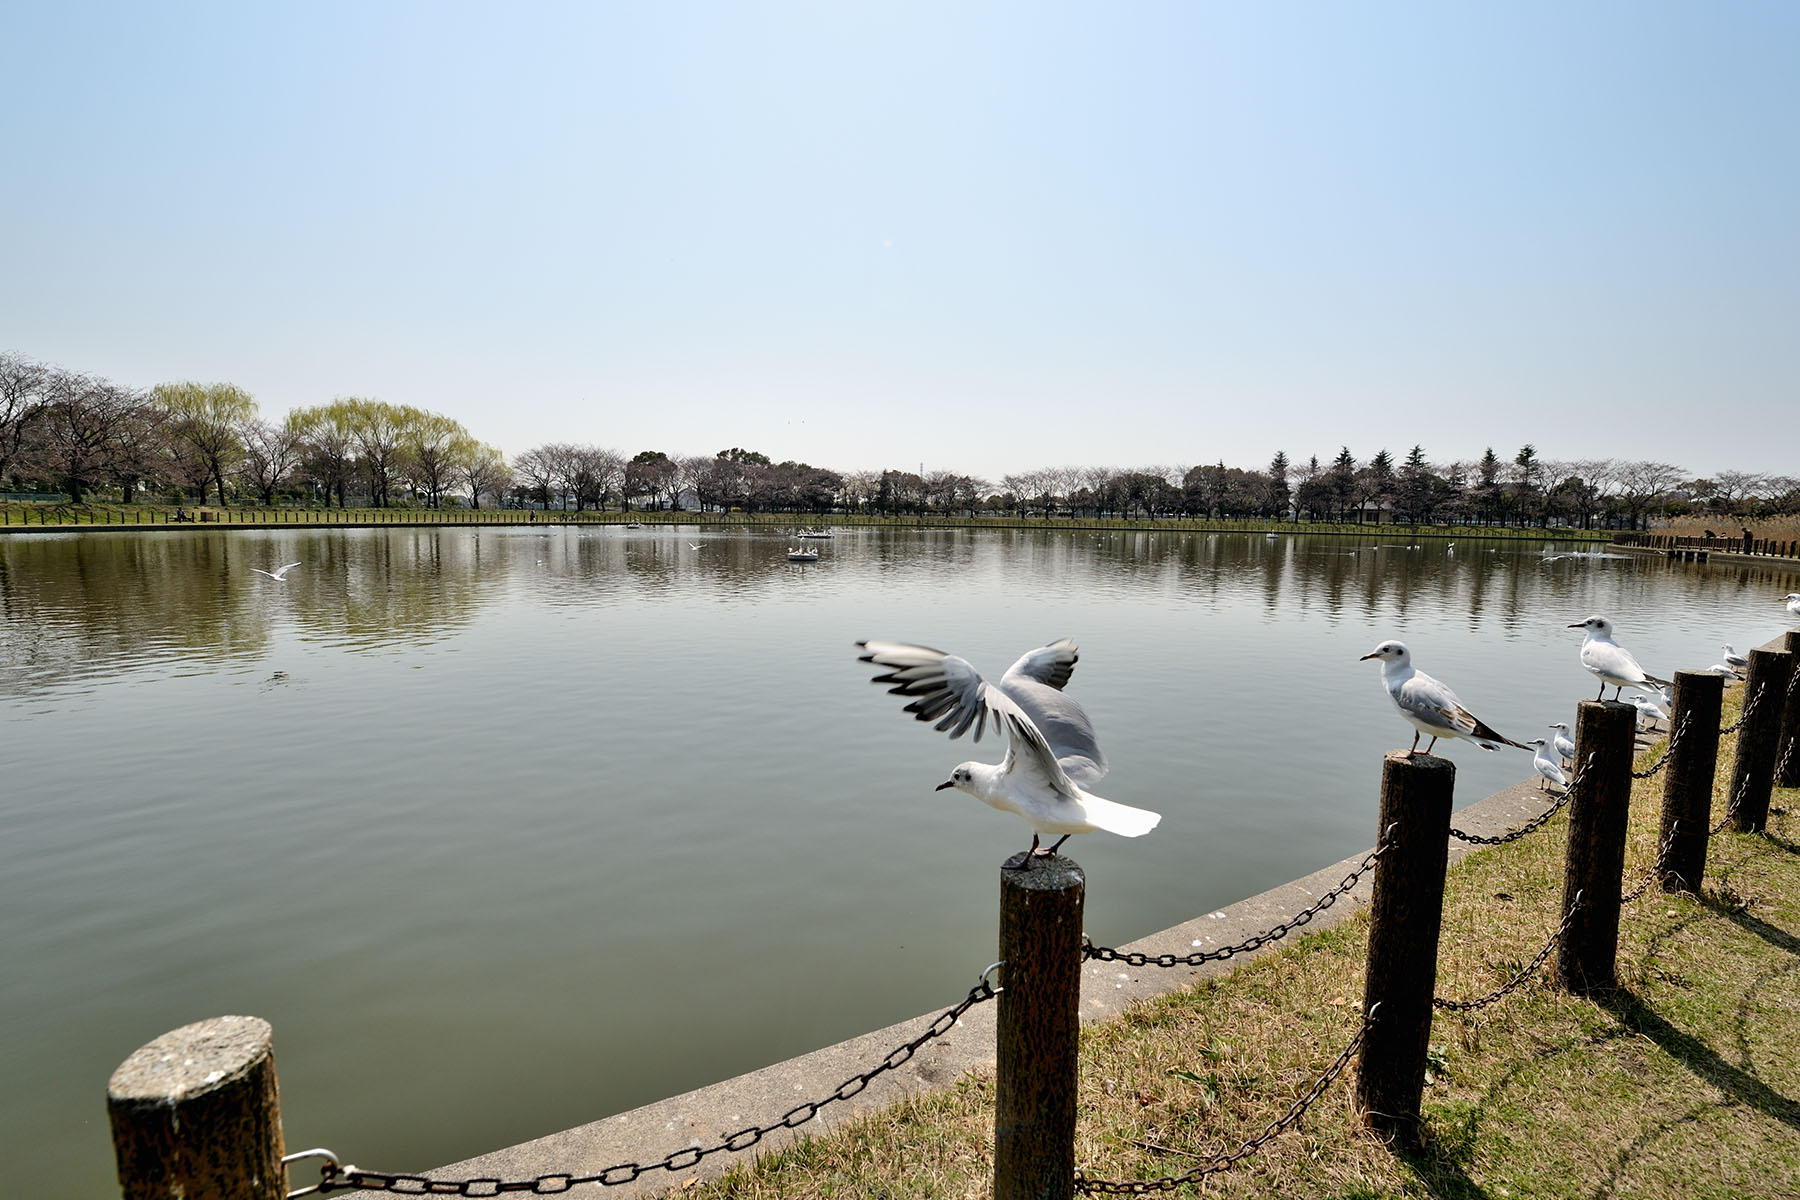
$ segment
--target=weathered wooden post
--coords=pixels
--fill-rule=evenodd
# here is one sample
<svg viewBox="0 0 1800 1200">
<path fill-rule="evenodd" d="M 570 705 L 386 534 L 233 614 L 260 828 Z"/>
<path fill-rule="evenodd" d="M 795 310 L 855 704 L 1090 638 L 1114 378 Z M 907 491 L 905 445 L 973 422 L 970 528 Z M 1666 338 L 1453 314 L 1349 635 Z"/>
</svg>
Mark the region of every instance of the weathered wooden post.
<svg viewBox="0 0 1800 1200">
<path fill-rule="evenodd" d="M 999 955 L 1003 962 L 996 1018 L 996 1071 L 994 1200 L 1066 1200 L 1073 1195 L 1079 1028 L 1079 1003 L 1085 875 L 1073 860 L 1060 856 L 1030 858 L 1021 870 L 1002 870 Z"/>
<path fill-rule="evenodd" d="M 1355 1098 L 1368 1126 L 1383 1136 L 1411 1144 L 1417 1137 L 1431 1026 L 1455 770 L 1451 760 L 1397 750 L 1384 756 L 1377 842 L 1387 843 L 1374 873 L 1363 1012 L 1380 1005 L 1380 1020 L 1368 1027 L 1360 1056 Z"/>
<path fill-rule="evenodd" d="M 1585 994 L 1608 990 L 1615 985 L 1616 950 L 1622 890 L 1622 876 L 1637 712 L 1633 706 L 1618 702 L 1582 701 L 1578 707 L 1576 757 L 1578 776 L 1570 802 L 1562 913 L 1569 926 L 1557 946 L 1556 979 L 1568 991 Z"/>
<path fill-rule="evenodd" d="M 225 1016 L 194 1023 L 165 1034 L 137 1050 L 117 1068 L 108 1086 L 108 1105 L 123 1200 L 283 1200 L 287 1191 L 271 1026 L 257 1017 Z"/>
<path fill-rule="evenodd" d="M 1712 672 L 1684 670 L 1676 672 L 1670 722 L 1672 732 L 1665 775 L 1659 846 L 1667 845 L 1662 885 L 1665 891 L 1699 892 L 1704 871 L 1711 821 L 1711 802 L 1716 768 L 1724 677 Z"/>
<path fill-rule="evenodd" d="M 1739 730 L 1729 796 L 1736 808 L 1730 825 L 1738 832 L 1757 832 L 1765 829 L 1776 761 L 1778 733 L 1781 725 L 1785 698 L 1793 670 L 1794 656 L 1786 651 L 1752 649 L 1750 653 L 1744 692 L 1745 702 L 1742 725 Z"/>
<path fill-rule="evenodd" d="M 1776 784 L 1786 788 L 1800 787 L 1800 629 L 1786 633 L 1785 647 L 1796 663 L 1794 675 L 1791 679 L 1781 724 L 1778 751 Z"/>
</svg>

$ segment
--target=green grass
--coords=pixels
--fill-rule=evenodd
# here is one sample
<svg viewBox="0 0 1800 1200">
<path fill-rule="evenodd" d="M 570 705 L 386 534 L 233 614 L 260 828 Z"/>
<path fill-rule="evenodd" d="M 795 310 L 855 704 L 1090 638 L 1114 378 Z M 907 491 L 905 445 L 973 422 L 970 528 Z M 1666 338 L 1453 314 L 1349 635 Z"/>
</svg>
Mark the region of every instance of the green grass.
<svg viewBox="0 0 1800 1200">
<path fill-rule="evenodd" d="M 1771 836 L 1723 834 L 1712 840 L 1703 895 L 1670 895 L 1653 886 L 1621 916 L 1618 991 L 1597 1002 L 1552 987 L 1548 965 L 1512 997 L 1470 1015 L 1439 1013 L 1431 1032 L 1433 1080 L 1425 1092 L 1423 1148 L 1397 1152 L 1366 1132 L 1351 1102 L 1351 1073 L 1340 1078 L 1299 1123 L 1227 1174 L 1172 1194 L 1277 1197 L 1792 1197 L 1800 1188 L 1800 927 L 1800 848 L 1786 832 L 1797 792 L 1776 790 Z M 1149 1180 L 1177 1174 L 1256 1135 L 1310 1085 L 1355 1032 L 1363 987 L 1366 914 L 1235 972 L 1135 1006 L 1120 1018 L 1083 1030 L 1077 1163 L 1092 1178 Z M 972 1075 L 948 1091 L 916 1098 L 686 1191 L 708 1198 L 881 1196 L 890 1199 L 987 1195 L 991 1180 L 992 1081 Z M 1558 922 L 1566 817 L 1523 840 L 1473 854 L 1451 869 L 1440 950 L 1438 995 L 1453 998 L 1480 996 L 1512 978 L 1541 949 Z M 1625 887 L 1641 879 L 1653 858 L 1663 779 L 1635 784 Z M 1722 741 L 1720 777 L 1728 779 L 1735 738 Z"/>
</svg>

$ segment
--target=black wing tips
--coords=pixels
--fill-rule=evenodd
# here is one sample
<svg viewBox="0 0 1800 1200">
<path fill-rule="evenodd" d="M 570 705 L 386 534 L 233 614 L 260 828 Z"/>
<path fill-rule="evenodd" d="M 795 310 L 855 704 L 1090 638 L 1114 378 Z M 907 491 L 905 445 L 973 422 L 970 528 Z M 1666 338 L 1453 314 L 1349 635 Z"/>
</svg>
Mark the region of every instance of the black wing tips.
<svg viewBox="0 0 1800 1200">
<path fill-rule="evenodd" d="M 859 661 L 887 668 L 887 672 L 871 677 L 871 683 L 888 686 L 888 694 L 916 697 L 903 710 L 922 722 L 936 722 L 934 728 L 954 740 L 963 736 L 974 725 L 973 741 L 980 741 L 987 723 L 987 709 L 984 703 L 965 704 L 960 690 L 953 687 L 942 665 L 947 654 L 929 647 L 880 642 L 872 650 L 868 641 L 858 641 L 855 646 L 868 652 L 859 656 Z M 910 662 L 881 657 L 889 648 L 919 659 Z"/>
</svg>

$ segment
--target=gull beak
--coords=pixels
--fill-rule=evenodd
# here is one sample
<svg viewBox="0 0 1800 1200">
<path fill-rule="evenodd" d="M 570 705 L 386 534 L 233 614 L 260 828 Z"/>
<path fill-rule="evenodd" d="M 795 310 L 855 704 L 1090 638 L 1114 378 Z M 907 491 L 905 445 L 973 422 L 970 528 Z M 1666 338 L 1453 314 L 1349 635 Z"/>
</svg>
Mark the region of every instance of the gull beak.
<svg viewBox="0 0 1800 1200">
<path fill-rule="evenodd" d="M 954 781 L 948 781 L 948 780 L 934 787 L 934 791 L 940 791 L 955 787 Z"/>
<path fill-rule="evenodd" d="M 1377 652 L 1371 652 L 1361 657 L 1358 661 L 1366 661 L 1370 659 L 1377 658 L 1380 654 Z"/>
<path fill-rule="evenodd" d="M 1582 622 L 1580 623 L 1573 623 L 1567 626 L 1567 628 L 1584 628 L 1586 623 Z"/>
</svg>

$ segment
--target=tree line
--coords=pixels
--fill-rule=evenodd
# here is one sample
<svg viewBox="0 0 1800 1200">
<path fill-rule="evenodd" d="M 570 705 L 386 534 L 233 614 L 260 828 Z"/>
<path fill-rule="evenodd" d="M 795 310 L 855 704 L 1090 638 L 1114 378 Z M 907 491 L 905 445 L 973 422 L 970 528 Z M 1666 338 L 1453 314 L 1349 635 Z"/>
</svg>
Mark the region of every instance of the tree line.
<svg viewBox="0 0 1800 1200">
<path fill-rule="evenodd" d="M 1294 461 L 1279 451 L 1262 470 L 1227 466 L 1053 467 L 1005 475 L 997 482 L 953 471 L 837 471 L 734 446 L 709 456 L 645 450 L 629 455 L 594 445 L 549 442 L 508 458 L 444 415 L 363 397 L 342 397 L 267 421 L 251 394 L 230 383 L 175 382 L 142 389 L 0 353 L 0 489 L 131 501 L 145 495 L 260 504 L 537 506 L 568 509 L 643 508 L 905 515 L 976 513 L 1058 516 L 1270 518 L 1308 521 L 1643 526 L 1652 518 L 1697 512 L 1748 519 L 1800 512 L 1800 480 L 1735 470 L 1697 479 L 1676 464 L 1615 459 L 1548 460 L 1528 443 L 1507 459 L 1489 448 L 1479 460 L 1432 463 L 1417 444 L 1398 463 L 1386 448 L 1360 462 L 1346 446 L 1328 460 Z"/>
</svg>

